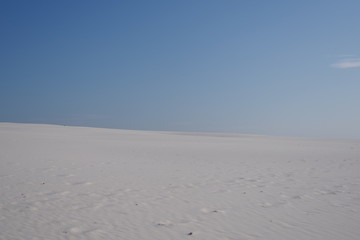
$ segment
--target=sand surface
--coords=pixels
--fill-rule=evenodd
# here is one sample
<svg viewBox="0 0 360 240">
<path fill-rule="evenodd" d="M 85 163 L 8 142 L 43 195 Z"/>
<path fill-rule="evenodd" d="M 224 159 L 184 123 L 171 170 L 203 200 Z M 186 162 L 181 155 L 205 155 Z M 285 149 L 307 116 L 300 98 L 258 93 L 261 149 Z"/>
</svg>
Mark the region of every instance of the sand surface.
<svg viewBox="0 0 360 240">
<path fill-rule="evenodd" d="M 247 239 L 278 240 L 360 240 L 360 140 L 309 139 L 244 135 L 188 134 L 180 133 L 133 131 L 47 125 L 0 123 L 0 240 L 37 239 L 82 239 L 167 240 L 186 239 L 209 240 L 243 240 Z"/>
</svg>

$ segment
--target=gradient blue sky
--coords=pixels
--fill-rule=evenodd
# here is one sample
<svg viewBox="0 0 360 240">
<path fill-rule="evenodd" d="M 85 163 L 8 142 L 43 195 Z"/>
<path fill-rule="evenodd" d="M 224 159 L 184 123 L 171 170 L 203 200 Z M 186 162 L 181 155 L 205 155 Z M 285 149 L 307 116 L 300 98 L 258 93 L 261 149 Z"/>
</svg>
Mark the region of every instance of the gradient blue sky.
<svg viewBox="0 0 360 240">
<path fill-rule="evenodd" d="M 11 0 L 0 2 L 0 122 L 51 123 L 128 129 L 225 132 L 292 136 L 360 138 L 360 0 L 293 1 L 207 0 L 121 1 L 22 1 Z"/>
</svg>

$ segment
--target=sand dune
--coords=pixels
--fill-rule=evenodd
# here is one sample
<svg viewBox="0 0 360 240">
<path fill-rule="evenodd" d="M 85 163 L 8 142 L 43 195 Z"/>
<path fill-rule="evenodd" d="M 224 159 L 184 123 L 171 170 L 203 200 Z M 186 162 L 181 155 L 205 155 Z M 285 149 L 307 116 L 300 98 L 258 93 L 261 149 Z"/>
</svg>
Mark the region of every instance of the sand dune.
<svg viewBox="0 0 360 240">
<path fill-rule="evenodd" d="M 133 131 L 47 125 L 0 123 L 0 239 L 108 239 L 123 239 L 127 240 L 154 239 L 241 240 L 250 239 L 277 240 L 310 240 L 356 240 L 360 238 L 360 140 L 312 139 L 243 135 L 209 134 Z"/>
</svg>

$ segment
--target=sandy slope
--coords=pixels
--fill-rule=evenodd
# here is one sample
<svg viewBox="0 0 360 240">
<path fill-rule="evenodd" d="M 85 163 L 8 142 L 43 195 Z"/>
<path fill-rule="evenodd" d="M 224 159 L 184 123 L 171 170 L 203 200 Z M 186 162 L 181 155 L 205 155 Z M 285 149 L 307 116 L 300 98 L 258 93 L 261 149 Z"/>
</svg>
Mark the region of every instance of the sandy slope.
<svg viewBox="0 0 360 240">
<path fill-rule="evenodd" d="M 133 131 L 42 125 L 0 123 L 0 239 L 123 239 L 127 240 L 134 239 L 200 239 L 209 240 L 234 239 L 299 240 L 304 239 L 347 240 L 360 238 L 360 140 L 324 140 L 238 135 L 187 134 Z"/>
</svg>

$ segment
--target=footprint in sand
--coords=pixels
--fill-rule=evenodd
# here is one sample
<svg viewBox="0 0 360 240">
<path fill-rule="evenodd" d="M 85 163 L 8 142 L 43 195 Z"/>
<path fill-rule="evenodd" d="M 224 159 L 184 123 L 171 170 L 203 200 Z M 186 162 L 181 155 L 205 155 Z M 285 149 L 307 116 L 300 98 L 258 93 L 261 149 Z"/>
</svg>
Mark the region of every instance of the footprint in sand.
<svg viewBox="0 0 360 240">
<path fill-rule="evenodd" d="M 217 213 L 221 213 L 224 214 L 225 212 L 225 211 L 217 209 L 203 208 L 201 208 L 200 211 L 205 214 Z"/>
<path fill-rule="evenodd" d="M 171 221 L 167 220 L 163 220 L 165 221 L 160 221 L 155 223 L 156 226 L 161 227 L 172 227 L 174 225 Z"/>
</svg>

